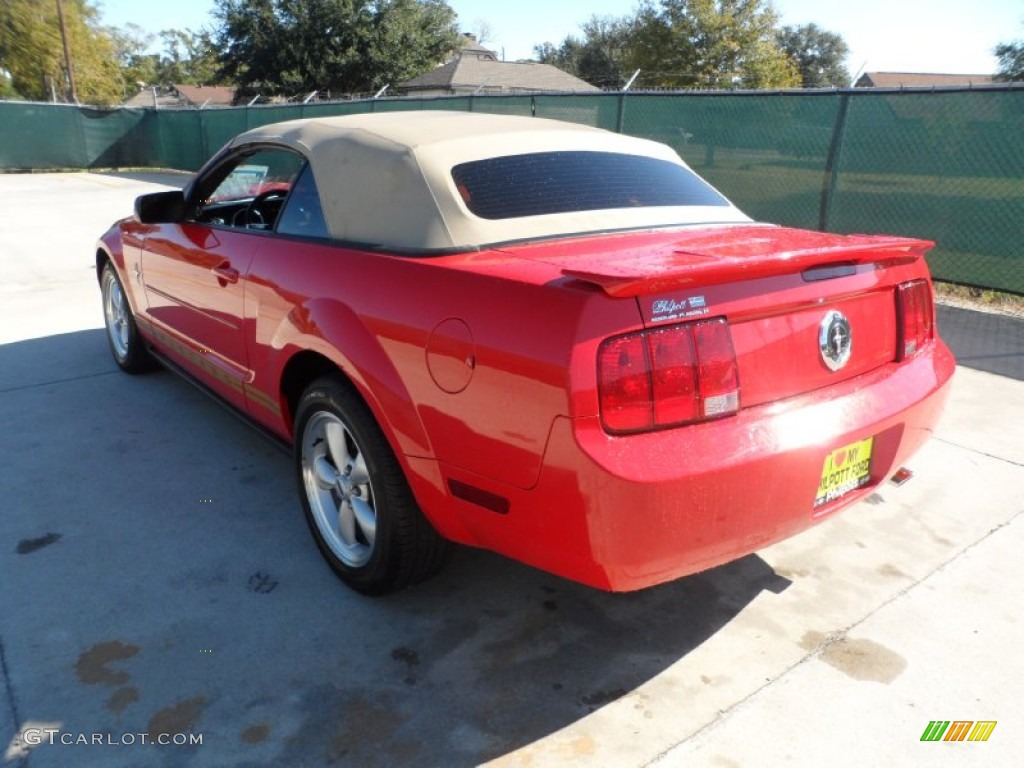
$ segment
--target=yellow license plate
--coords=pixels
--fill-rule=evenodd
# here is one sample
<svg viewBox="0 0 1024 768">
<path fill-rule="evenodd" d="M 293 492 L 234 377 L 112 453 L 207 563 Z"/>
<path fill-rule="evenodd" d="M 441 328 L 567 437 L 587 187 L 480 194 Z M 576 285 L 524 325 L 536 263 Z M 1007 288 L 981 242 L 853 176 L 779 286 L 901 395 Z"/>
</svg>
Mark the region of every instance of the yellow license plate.
<svg viewBox="0 0 1024 768">
<path fill-rule="evenodd" d="M 814 507 L 818 508 L 839 498 L 867 484 L 870 480 L 870 473 L 873 438 L 868 438 L 832 451 L 825 459 Z"/>
</svg>

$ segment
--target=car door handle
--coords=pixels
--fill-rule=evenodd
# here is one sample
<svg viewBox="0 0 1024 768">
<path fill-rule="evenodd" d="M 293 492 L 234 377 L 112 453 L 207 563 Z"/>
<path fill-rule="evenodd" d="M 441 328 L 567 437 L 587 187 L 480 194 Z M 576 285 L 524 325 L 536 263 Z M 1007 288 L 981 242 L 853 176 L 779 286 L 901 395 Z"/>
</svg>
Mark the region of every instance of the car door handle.
<svg viewBox="0 0 1024 768">
<path fill-rule="evenodd" d="M 237 283 L 239 279 L 240 275 L 239 271 L 231 267 L 229 262 L 225 262 L 211 269 L 217 277 L 219 284 L 223 287 L 230 283 Z"/>
</svg>

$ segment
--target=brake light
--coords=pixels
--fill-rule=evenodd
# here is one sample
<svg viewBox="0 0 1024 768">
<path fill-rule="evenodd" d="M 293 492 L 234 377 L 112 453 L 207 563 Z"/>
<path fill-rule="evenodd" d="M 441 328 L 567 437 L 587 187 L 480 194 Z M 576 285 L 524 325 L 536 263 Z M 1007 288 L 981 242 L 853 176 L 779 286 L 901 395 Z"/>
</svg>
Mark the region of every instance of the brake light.
<svg viewBox="0 0 1024 768">
<path fill-rule="evenodd" d="M 679 327 L 659 328 L 645 333 L 650 356 L 652 388 L 653 425 L 686 422 L 699 418 L 698 403 L 698 387 L 693 340 L 689 332 L 680 332 Z"/>
<path fill-rule="evenodd" d="M 897 314 L 899 325 L 897 356 L 898 361 L 908 359 L 918 352 L 925 344 L 934 338 L 934 311 L 931 285 L 925 280 L 916 280 L 898 285 L 896 294 L 897 302 Z"/>
<path fill-rule="evenodd" d="M 647 350 L 643 334 L 634 334 L 603 343 L 599 351 L 599 369 L 602 373 L 600 382 L 601 388 L 602 412 L 613 431 L 631 432 L 649 429 L 652 423 L 650 366 L 647 360 Z"/>
<path fill-rule="evenodd" d="M 736 358 L 728 325 L 724 317 L 713 320 L 663 327 L 612 338 L 601 343 L 598 354 L 598 388 L 602 422 L 607 431 L 620 434 L 646 431 L 727 416 L 739 410 L 739 385 Z"/>
</svg>

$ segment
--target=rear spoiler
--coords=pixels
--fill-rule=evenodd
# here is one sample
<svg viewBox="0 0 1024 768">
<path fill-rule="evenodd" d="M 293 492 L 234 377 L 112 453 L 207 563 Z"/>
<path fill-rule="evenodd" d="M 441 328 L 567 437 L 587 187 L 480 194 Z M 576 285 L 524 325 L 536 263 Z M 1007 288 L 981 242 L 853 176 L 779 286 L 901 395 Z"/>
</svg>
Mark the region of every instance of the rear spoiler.
<svg viewBox="0 0 1024 768">
<path fill-rule="evenodd" d="M 673 245 L 623 259 L 612 258 L 600 263 L 597 269 L 563 269 L 562 274 L 597 286 L 610 296 L 619 298 L 658 294 L 689 287 L 736 282 L 843 266 L 855 266 L 870 263 L 883 267 L 911 263 L 923 257 L 936 243 L 927 240 L 875 235 L 838 235 L 777 227 L 746 227 L 727 231 L 718 230 L 714 237 L 705 232 L 699 238 L 682 238 Z"/>
</svg>

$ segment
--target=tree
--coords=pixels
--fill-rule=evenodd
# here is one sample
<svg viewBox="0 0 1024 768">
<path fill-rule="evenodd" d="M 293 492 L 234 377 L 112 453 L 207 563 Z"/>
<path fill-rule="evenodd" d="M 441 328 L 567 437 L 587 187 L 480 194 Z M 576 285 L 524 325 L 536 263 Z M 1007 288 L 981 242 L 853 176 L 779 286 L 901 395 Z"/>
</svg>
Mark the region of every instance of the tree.
<svg viewBox="0 0 1024 768">
<path fill-rule="evenodd" d="M 850 83 L 850 76 L 843 63 L 850 50 L 841 35 L 822 29 L 812 23 L 798 27 L 788 26 L 782 27 L 778 34 L 778 41 L 781 48 L 795 64 L 799 71 L 803 88 L 832 87 L 848 87 Z"/>
<path fill-rule="evenodd" d="M 149 53 L 156 36 L 146 32 L 138 25 L 130 24 L 122 28 L 111 27 L 107 30 L 114 43 L 117 58 L 127 90 L 131 91 L 141 87 L 155 85 L 168 86 L 177 84 L 218 85 L 217 76 L 218 63 L 208 33 L 188 30 L 172 29 L 163 30 L 158 34 L 164 45 L 163 53 Z"/>
<path fill-rule="evenodd" d="M 594 16 L 582 25 L 583 36 L 582 40 L 573 36 L 567 36 L 558 48 L 549 42 L 533 47 L 537 61 L 555 66 L 598 87 L 621 87 L 625 81 L 627 66 L 625 62 L 630 43 L 630 19 Z"/>
<path fill-rule="evenodd" d="M 642 69 L 641 82 L 646 85 L 678 87 L 731 88 L 739 87 L 755 89 L 799 86 L 800 78 L 795 66 L 780 47 L 776 35 L 778 17 L 769 0 L 642 0 L 630 37 L 629 66 Z"/>
<path fill-rule="evenodd" d="M 129 24 L 122 28 L 108 27 L 106 31 L 112 42 L 123 80 L 126 84 L 126 90 L 130 91 L 139 86 L 156 82 L 156 74 L 159 55 L 146 53 L 155 37 L 136 24 Z"/>
<path fill-rule="evenodd" d="M 4 71 L 0 70 L 0 99 L 16 99 L 20 98 L 20 94 L 17 93 L 14 88 L 9 74 Z"/>
<path fill-rule="evenodd" d="M 994 52 L 999 61 L 996 79 L 1009 82 L 1024 81 L 1024 40 L 1015 40 L 1017 41 L 997 45 Z"/>
<path fill-rule="evenodd" d="M 217 0 L 213 13 L 219 24 L 213 35 L 214 48 L 219 51 L 219 75 L 233 81 L 242 92 L 269 95 L 293 95 L 315 90 L 347 93 L 368 92 L 409 78 L 442 62 L 458 46 L 454 12 L 443 0 Z"/>
<path fill-rule="evenodd" d="M 206 85 L 217 83 L 218 61 L 213 42 L 209 34 L 205 32 L 195 32 L 189 29 L 169 29 L 160 31 L 160 36 L 164 44 L 164 52 L 158 58 L 155 81 L 161 85 L 184 84 Z"/>
<path fill-rule="evenodd" d="M 56 3 L 52 0 L 4 0 L 0 7 L 0 69 L 9 72 L 11 88 L 23 97 L 31 100 L 70 99 L 69 79 L 66 67 Z M 119 102 L 125 92 L 114 44 L 107 31 L 99 25 L 99 14 L 95 5 L 87 0 L 64 0 L 63 7 L 78 97 L 81 102 L 101 105 Z"/>
<path fill-rule="evenodd" d="M 490 23 L 486 19 L 478 18 L 473 23 L 471 32 L 475 37 L 477 43 L 481 45 L 495 40 L 496 36 Z"/>
</svg>

